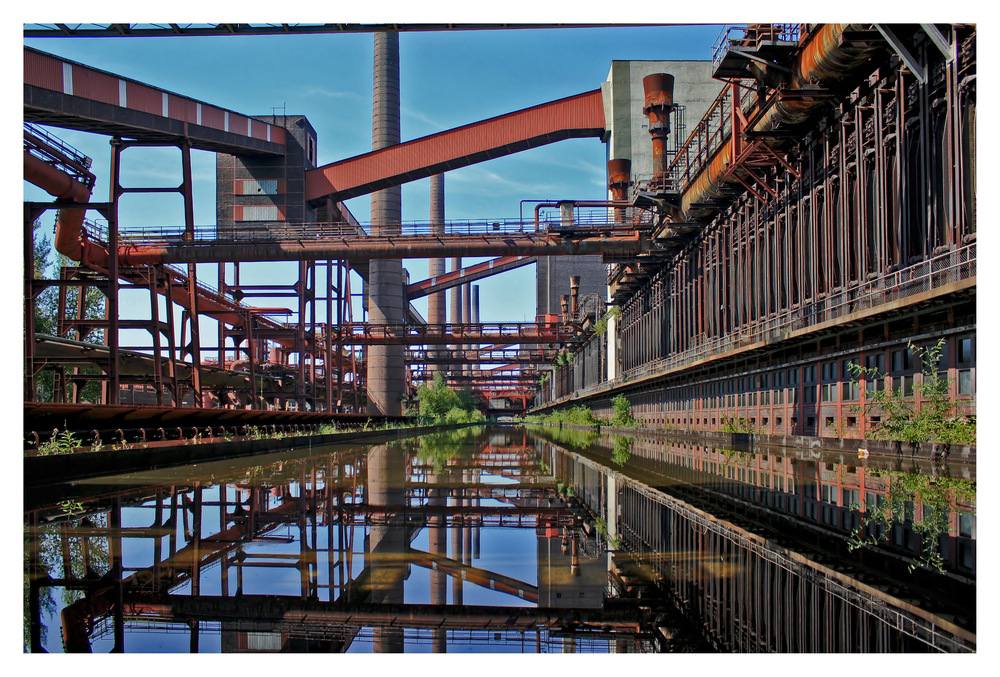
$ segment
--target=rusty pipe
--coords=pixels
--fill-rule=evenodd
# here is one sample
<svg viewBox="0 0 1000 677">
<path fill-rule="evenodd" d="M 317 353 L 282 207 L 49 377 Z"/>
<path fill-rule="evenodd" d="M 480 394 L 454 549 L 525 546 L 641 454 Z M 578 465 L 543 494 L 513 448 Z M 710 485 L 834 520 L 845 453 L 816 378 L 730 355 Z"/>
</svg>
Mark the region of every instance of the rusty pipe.
<svg viewBox="0 0 1000 677">
<path fill-rule="evenodd" d="M 661 73 L 649 75 L 643 78 L 643 87 L 645 95 L 643 113 L 648 117 L 649 125 L 649 132 L 652 138 L 653 148 L 653 169 L 654 181 L 661 179 L 666 174 L 668 157 L 667 152 L 667 141 L 670 131 L 670 117 L 675 107 L 673 100 L 674 79 L 672 75 Z"/>
<path fill-rule="evenodd" d="M 631 184 L 631 161 L 628 159 L 614 159 L 607 162 L 608 178 L 608 187 L 613 201 L 620 202 L 628 201 L 628 191 Z M 616 222 L 624 222 L 625 218 L 625 207 L 616 207 L 614 212 Z"/>
<path fill-rule="evenodd" d="M 580 276 L 570 276 L 570 311 L 573 317 L 577 315 L 579 307 L 579 298 Z"/>
<path fill-rule="evenodd" d="M 839 44 L 845 31 L 862 27 L 854 24 L 825 24 L 815 31 L 799 52 L 789 84 L 791 88 L 802 89 L 814 82 L 829 82 L 843 78 L 845 74 L 867 61 L 875 48 Z M 719 189 L 723 181 L 722 177 L 733 160 L 731 143 L 723 142 L 716 153 L 683 193 L 681 208 L 686 214 L 693 204 L 707 201 L 720 195 Z M 806 119 L 823 103 L 821 99 L 802 98 L 795 100 L 779 101 L 746 131 L 761 132 L 773 130 L 780 124 L 794 124 Z"/>
<path fill-rule="evenodd" d="M 83 228 L 83 222 L 87 208 L 61 208 L 57 214 L 54 245 L 57 251 L 72 260 L 107 268 L 109 259 L 108 250 L 86 239 Z M 25 151 L 24 156 L 24 179 L 49 193 L 58 200 L 71 201 L 78 203 L 89 203 L 92 192 L 86 185 L 74 179 L 70 175 Z"/>
</svg>

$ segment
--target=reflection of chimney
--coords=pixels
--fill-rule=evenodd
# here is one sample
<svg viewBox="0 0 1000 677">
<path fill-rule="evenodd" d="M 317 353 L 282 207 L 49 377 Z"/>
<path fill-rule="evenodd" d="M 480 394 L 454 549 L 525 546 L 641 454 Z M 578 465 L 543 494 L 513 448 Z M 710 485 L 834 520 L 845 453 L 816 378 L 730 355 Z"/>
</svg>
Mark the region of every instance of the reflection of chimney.
<svg viewBox="0 0 1000 677">
<path fill-rule="evenodd" d="M 581 576 L 581 573 L 579 561 L 579 541 L 576 533 L 574 533 L 571 543 L 571 576 Z"/>
<path fill-rule="evenodd" d="M 573 317 L 576 317 L 579 311 L 579 296 L 580 276 L 570 276 L 570 299 L 571 297 L 570 311 Z"/>
<path fill-rule="evenodd" d="M 472 308 L 471 309 L 471 322 L 474 324 L 478 324 L 480 320 L 479 285 L 472 285 L 471 288 L 472 292 L 471 301 Z"/>
<path fill-rule="evenodd" d="M 667 165 L 667 137 L 670 131 L 670 116 L 675 107 L 673 100 L 674 79 L 672 75 L 659 73 L 646 76 L 643 80 L 643 86 L 645 94 L 643 113 L 649 118 L 649 132 L 652 138 L 653 146 L 653 167 L 654 181 L 658 182 L 665 177 Z"/>
</svg>

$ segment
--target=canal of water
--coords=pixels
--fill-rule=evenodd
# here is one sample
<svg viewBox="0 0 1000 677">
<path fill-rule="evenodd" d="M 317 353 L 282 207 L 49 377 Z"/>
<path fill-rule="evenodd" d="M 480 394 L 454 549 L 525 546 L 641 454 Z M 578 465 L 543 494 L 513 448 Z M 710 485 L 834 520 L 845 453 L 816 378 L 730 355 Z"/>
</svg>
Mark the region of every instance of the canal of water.
<svg viewBox="0 0 1000 677">
<path fill-rule="evenodd" d="M 249 458 L 89 479 L 25 494 L 24 649 L 28 652 L 394 652 L 421 653 L 831 652 L 970 652 L 976 650 L 976 560 L 975 466 L 893 458 L 860 460 L 803 449 L 705 446 L 654 435 L 623 436 L 548 427 L 511 425 L 467 428 L 377 444 L 316 446 Z"/>
</svg>

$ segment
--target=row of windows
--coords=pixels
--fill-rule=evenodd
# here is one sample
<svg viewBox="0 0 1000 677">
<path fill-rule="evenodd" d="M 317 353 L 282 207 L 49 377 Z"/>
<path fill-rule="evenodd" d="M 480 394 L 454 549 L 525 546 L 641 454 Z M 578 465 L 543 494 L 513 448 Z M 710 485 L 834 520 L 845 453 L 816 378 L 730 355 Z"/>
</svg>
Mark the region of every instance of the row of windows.
<svg viewBox="0 0 1000 677">
<path fill-rule="evenodd" d="M 861 398 L 862 392 L 873 393 L 886 390 L 886 379 L 873 379 L 862 382 L 854 381 L 802 387 L 802 402 L 806 404 L 846 402 L 858 402 Z M 796 404 L 797 388 L 784 389 L 705 397 L 702 407 L 709 408 L 785 405 Z M 955 389 L 959 396 L 972 396 L 975 390 L 974 369 L 958 370 Z M 891 388 L 895 391 L 902 391 L 903 397 L 913 397 L 916 391 L 914 375 L 892 377 Z M 694 399 L 685 399 L 680 401 L 672 400 L 666 403 L 665 411 L 692 410 L 696 408 Z M 946 379 L 948 373 L 942 372 L 939 377 Z"/>
</svg>

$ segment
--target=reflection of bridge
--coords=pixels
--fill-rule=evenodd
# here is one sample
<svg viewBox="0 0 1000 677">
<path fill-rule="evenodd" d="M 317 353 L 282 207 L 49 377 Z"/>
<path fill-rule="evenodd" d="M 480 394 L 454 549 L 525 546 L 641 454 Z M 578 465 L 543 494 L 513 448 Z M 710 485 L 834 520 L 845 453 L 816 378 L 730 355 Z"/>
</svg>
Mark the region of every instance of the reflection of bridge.
<svg viewBox="0 0 1000 677">
<path fill-rule="evenodd" d="M 364 626 L 392 645 L 393 628 L 533 633 L 540 643 L 558 635 L 614 639 L 631 642 L 646 641 L 636 610 L 529 608 L 540 601 L 539 586 L 471 563 L 479 551 L 479 527 L 521 527 L 566 541 L 581 522 L 557 497 L 551 479 L 539 477 L 529 458 L 532 447 L 489 447 L 435 475 L 414 467 L 387 465 L 384 447 L 282 462 L 264 471 L 264 478 L 275 472 L 273 484 L 260 485 L 246 476 L 261 469 L 237 471 L 228 485 L 224 477 L 213 477 L 213 486 L 168 486 L 108 491 L 89 500 L 108 507 L 105 526 L 90 518 L 72 527 L 65 521 L 58 535 L 66 545 L 71 538 L 82 544 L 84 577 L 31 576 L 32 651 L 40 651 L 41 608 L 35 603 L 43 587 L 62 586 L 83 590 L 86 596 L 61 611 L 66 651 L 91 651 L 91 628 L 113 632 L 116 647 L 122 648 L 127 623 L 180 623 L 191 630 L 191 651 L 197 651 L 200 622 L 222 623 L 223 631 L 278 633 L 333 642 L 332 648 L 346 649 Z M 432 591 L 431 605 L 396 605 L 386 593 L 401 584 L 411 565 L 426 569 L 442 583 L 449 578 L 456 585 L 453 605 Z M 461 586 L 466 583 L 515 598 L 520 606 L 494 608 L 462 606 Z M 267 569 L 269 581 L 286 581 L 302 589 L 298 598 L 259 593 L 253 570 Z M 526 474 L 516 483 L 494 484 L 473 479 L 482 468 L 514 469 L 518 458 L 527 463 L 515 471 Z M 122 558 L 136 547 L 147 548 L 152 564 L 131 573 Z M 210 566 L 222 580 L 222 596 L 203 595 Z M 41 574 L 47 568 L 33 538 L 29 554 L 31 570 Z M 95 546 L 107 542 L 108 571 L 94 558 Z M 431 535 L 427 551 L 412 547 L 412 541 L 424 529 Z M 204 527 L 218 515 L 223 528 L 208 534 Z M 447 534 L 454 540 L 450 557 L 443 552 Z M 175 594 L 179 586 L 188 586 L 190 594 Z M 32 519 L 37 529 L 41 514 L 33 510 Z M 573 535 L 573 562 L 577 556 L 577 537 Z M 501 504 L 483 504 L 484 499 L 500 500 Z"/>
</svg>

